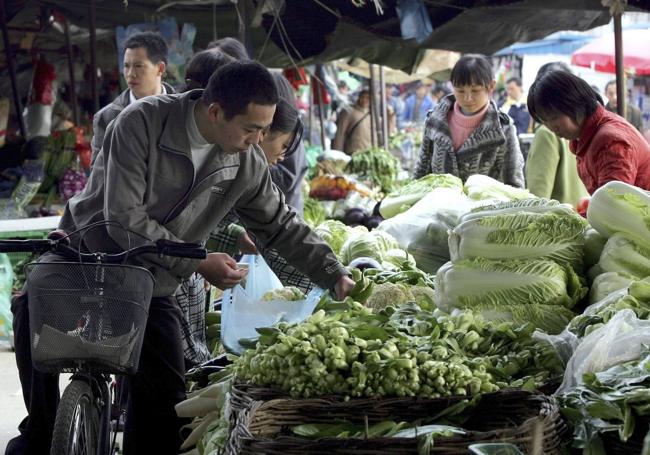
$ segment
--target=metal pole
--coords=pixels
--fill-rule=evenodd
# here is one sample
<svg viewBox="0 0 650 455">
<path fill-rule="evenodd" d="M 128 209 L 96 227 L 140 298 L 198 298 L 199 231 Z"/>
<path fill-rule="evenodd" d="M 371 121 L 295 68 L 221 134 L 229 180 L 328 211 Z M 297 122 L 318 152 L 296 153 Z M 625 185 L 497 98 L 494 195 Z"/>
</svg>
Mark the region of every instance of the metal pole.
<svg viewBox="0 0 650 455">
<path fill-rule="evenodd" d="M 74 64 L 73 51 L 70 38 L 69 25 L 67 18 L 64 21 L 64 26 L 66 49 L 68 59 L 68 63 L 70 87 L 70 100 L 72 105 L 73 117 L 75 125 L 79 126 L 79 118 L 78 105 L 76 93 L 76 81 L 74 71 Z"/>
<path fill-rule="evenodd" d="M 380 99 L 381 112 L 382 124 L 382 129 L 383 147 L 388 151 L 388 141 L 389 137 L 388 130 L 388 119 L 387 115 L 386 94 L 385 79 L 384 68 L 381 64 L 379 67 Z"/>
<path fill-rule="evenodd" d="M 318 105 L 319 118 L 320 128 L 320 133 L 322 149 L 326 151 L 325 132 L 324 121 L 323 104 L 322 93 L 321 91 L 322 87 L 322 83 L 320 80 L 316 80 L 316 86 Z M 316 75 L 320 78 L 323 76 L 322 65 L 318 64 L 315 71 Z"/>
<path fill-rule="evenodd" d="M 372 147 L 376 147 L 378 143 L 377 137 L 376 118 L 376 114 L 375 107 L 376 103 L 375 96 L 375 89 L 374 68 L 374 64 L 369 64 L 369 75 L 370 79 L 369 84 L 369 98 L 370 104 L 369 109 L 370 113 L 371 135 L 371 143 Z"/>
<path fill-rule="evenodd" d="M 238 5 L 241 5 L 240 15 L 240 19 L 239 36 L 240 40 L 246 49 L 249 56 L 253 55 L 252 42 L 251 31 L 249 26 L 252 21 L 252 12 L 253 5 L 249 5 L 248 0 L 239 0 Z"/>
<path fill-rule="evenodd" d="M 6 13 L 4 0 L 0 0 L 0 25 L 2 29 L 2 34 L 9 73 L 11 82 L 15 110 L 18 119 L 19 127 L 22 138 L 26 140 L 26 129 L 24 119 L 22 114 L 23 110 L 17 83 L 15 67 L 15 62 L 11 50 L 11 45 L 8 34 Z"/>
<path fill-rule="evenodd" d="M 91 64 L 91 95 L 93 102 L 93 113 L 99 112 L 99 101 L 97 84 L 97 80 L 96 37 L 95 5 L 95 0 L 90 0 L 89 7 L 89 20 L 90 42 Z"/>
<path fill-rule="evenodd" d="M 614 13 L 615 54 L 616 72 L 617 105 L 617 113 L 624 118 L 626 110 L 626 99 L 625 78 L 623 58 L 622 22 L 622 13 Z"/>
</svg>

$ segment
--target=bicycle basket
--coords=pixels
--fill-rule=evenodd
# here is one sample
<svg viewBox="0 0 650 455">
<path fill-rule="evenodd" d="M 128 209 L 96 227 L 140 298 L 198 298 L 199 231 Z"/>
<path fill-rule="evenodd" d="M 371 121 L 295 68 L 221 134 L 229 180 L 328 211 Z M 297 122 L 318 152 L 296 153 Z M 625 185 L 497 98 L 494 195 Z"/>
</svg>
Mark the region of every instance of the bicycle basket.
<svg viewBox="0 0 650 455">
<path fill-rule="evenodd" d="M 134 374 L 137 370 L 154 282 L 151 273 L 144 268 L 119 264 L 55 262 L 51 263 L 31 263 L 26 266 L 27 288 L 29 300 L 30 334 L 32 358 L 35 368 L 45 372 L 73 372 L 81 367 L 105 373 Z"/>
</svg>

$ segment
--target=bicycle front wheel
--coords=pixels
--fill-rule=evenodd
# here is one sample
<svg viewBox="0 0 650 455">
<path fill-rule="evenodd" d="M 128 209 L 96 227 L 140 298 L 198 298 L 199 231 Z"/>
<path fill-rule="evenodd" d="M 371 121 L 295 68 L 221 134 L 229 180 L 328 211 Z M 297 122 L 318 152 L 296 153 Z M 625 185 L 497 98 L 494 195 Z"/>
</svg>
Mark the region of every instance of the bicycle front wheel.
<svg viewBox="0 0 650 455">
<path fill-rule="evenodd" d="M 95 402 L 93 391 L 87 382 L 80 380 L 73 380 L 66 388 L 62 396 L 58 408 L 54 428 L 50 455 L 98 455 L 98 441 L 100 418 L 100 411 Z"/>
</svg>

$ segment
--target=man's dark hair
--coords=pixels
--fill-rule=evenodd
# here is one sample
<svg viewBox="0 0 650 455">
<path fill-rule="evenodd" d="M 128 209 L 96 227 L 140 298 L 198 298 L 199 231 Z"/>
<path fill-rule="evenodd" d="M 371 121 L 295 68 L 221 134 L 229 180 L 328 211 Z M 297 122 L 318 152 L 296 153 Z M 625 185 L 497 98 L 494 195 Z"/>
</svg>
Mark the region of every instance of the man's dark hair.
<svg viewBox="0 0 650 455">
<path fill-rule="evenodd" d="M 551 71 L 564 71 L 570 73 L 572 73 L 571 69 L 567 63 L 560 61 L 556 61 L 554 62 L 550 62 L 543 65 L 538 69 L 535 80 L 539 79 L 543 75 Z"/>
<path fill-rule="evenodd" d="M 244 45 L 238 40 L 234 38 L 230 37 L 226 37 L 221 39 L 213 40 L 208 44 L 207 49 L 216 49 L 226 54 L 236 60 L 242 61 L 243 60 L 250 60 L 248 53 Z"/>
<path fill-rule="evenodd" d="M 209 49 L 197 53 L 191 58 L 186 67 L 186 85 L 183 91 L 206 87 L 211 76 L 216 70 L 225 65 L 234 61 L 234 59 L 224 53 L 217 50 Z"/>
<path fill-rule="evenodd" d="M 162 61 L 167 65 L 168 49 L 167 45 L 163 39 L 158 33 L 152 32 L 140 32 L 132 35 L 128 37 L 124 44 L 125 51 L 127 49 L 143 48 L 146 50 L 148 59 L 153 63 L 156 64 Z"/>
<path fill-rule="evenodd" d="M 220 68 L 211 76 L 202 96 L 203 103 L 207 106 L 215 102 L 219 104 L 224 111 L 227 119 L 245 112 L 250 103 L 269 106 L 277 104 L 279 98 L 277 89 L 273 78 L 270 73 L 262 64 L 250 61 L 236 61 L 225 65 Z"/>
<path fill-rule="evenodd" d="M 518 77 L 510 77 L 512 78 L 507 79 L 506 84 L 513 83 L 515 83 L 518 87 L 522 87 L 522 80 Z"/>
<path fill-rule="evenodd" d="M 464 86 L 479 85 L 483 86 L 487 88 L 494 79 L 494 74 L 492 66 L 488 58 L 483 55 L 477 54 L 466 54 L 460 58 L 454 66 L 452 70 L 450 78 L 453 86 L 458 87 Z"/>
<path fill-rule="evenodd" d="M 435 94 L 442 93 L 442 94 L 441 98 L 450 94 L 451 90 L 446 86 L 441 84 L 438 84 L 433 88 L 432 93 Z"/>
<path fill-rule="evenodd" d="M 533 83 L 529 90 L 527 102 L 529 112 L 533 118 L 540 123 L 558 113 L 566 115 L 578 124 L 595 112 L 599 104 L 603 105 L 603 101 L 599 94 L 594 91 L 586 81 L 566 71 L 550 71 L 543 75 Z"/>
</svg>

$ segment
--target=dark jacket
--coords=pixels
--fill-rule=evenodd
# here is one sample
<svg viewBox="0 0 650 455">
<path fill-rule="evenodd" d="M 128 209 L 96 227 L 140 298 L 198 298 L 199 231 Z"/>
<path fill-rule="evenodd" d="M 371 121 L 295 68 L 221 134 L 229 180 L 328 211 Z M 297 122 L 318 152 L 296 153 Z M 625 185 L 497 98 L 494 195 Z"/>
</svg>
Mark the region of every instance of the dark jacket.
<svg viewBox="0 0 650 455">
<path fill-rule="evenodd" d="M 625 119 L 637 129 L 638 131 L 643 132 L 643 127 L 642 116 L 641 112 L 637 107 L 632 105 L 628 103 L 626 107 Z M 613 113 L 617 113 L 616 109 L 612 107 L 610 103 L 607 103 L 605 107 L 608 111 Z"/>
<path fill-rule="evenodd" d="M 179 95 L 163 95 L 144 98 L 129 106 L 108 126 L 103 144 L 95 159 L 93 171 L 84 190 L 69 201 L 61 221 L 61 228 L 69 232 L 97 221 L 105 220 L 118 223 L 147 238 L 204 243 L 222 218 L 234 208 L 245 225 L 263 245 L 277 249 L 282 256 L 305 273 L 316 283 L 325 288 L 332 288 L 341 276 L 347 273 L 330 248 L 284 202 L 284 198 L 272 182 L 265 157 L 259 147 L 253 145 L 247 152 L 227 154 L 214 145 L 209 159 L 196 177 L 185 123 L 192 101 L 202 97 L 202 90 L 195 90 Z M 153 273 L 156 280 L 155 296 L 172 295 L 182 279 L 189 276 L 196 270 L 199 260 L 190 259 L 148 257 L 145 264 Z M 137 245 L 140 240 L 132 234 L 129 239 L 116 224 L 86 231 L 83 245 L 92 251 L 114 251 Z"/>
<path fill-rule="evenodd" d="M 308 169 L 304 146 L 302 141 L 297 150 L 287 158 L 270 168 L 271 176 L 273 181 L 284 194 L 287 205 L 293 207 L 302 217 L 304 210 L 304 203 L 301 185 L 304 177 Z"/>
<path fill-rule="evenodd" d="M 106 129 L 111 121 L 115 119 L 124 108 L 130 104 L 130 89 L 127 89 L 120 94 L 115 100 L 98 111 L 93 118 L 93 136 L 91 142 L 92 156 L 94 158 L 101 147 Z M 175 93 L 174 88 L 168 84 L 163 82 L 166 90 L 167 94 L 171 94 Z"/>
</svg>

